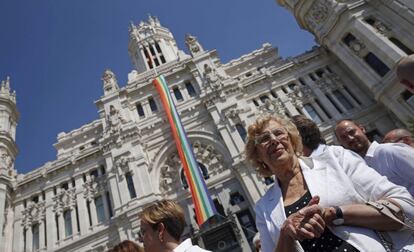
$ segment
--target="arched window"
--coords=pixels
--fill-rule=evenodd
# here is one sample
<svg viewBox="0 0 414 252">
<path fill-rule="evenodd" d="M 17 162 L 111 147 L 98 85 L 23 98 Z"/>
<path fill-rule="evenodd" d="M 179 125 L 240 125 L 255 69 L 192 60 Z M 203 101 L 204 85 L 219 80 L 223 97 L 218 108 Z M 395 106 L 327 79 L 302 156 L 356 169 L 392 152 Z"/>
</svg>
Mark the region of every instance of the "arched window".
<svg viewBox="0 0 414 252">
<path fill-rule="evenodd" d="M 186 82 L 185 85 L 188 93 L 190 97 L 192 97 L 196 96 L 196 92 L 194 88 L 194 87 L 191 82 Z"/>
<path fill-rule="evenodd" d="M 180 90 L 176 85 L 173 89 L 174 94 L 177 101 L 182 101 L 183 99 L 183 97 Z"/>
</svg>

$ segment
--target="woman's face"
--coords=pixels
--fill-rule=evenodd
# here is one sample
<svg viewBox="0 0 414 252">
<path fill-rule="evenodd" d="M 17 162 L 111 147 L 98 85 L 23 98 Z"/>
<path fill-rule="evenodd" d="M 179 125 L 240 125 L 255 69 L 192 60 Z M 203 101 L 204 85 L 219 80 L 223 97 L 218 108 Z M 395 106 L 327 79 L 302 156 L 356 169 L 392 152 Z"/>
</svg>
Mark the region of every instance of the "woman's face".
<svg viewBox="0 0 414 252">
<path fill-rule="evenodd" d="M 275 174 L 276 169 L 282 166 L 288 162 L 293 156 L 295 152 L 290 139 L 289 135 L 287 131 L 282 125 L 275 121 L 270 120 L 267 125 L 263 128 L 262 132 L 258 135 L 255 138 L 256 147 L 258 151 L 258 159 L 266 164 L 270 169 L 273 174 Z"/>
</svg>

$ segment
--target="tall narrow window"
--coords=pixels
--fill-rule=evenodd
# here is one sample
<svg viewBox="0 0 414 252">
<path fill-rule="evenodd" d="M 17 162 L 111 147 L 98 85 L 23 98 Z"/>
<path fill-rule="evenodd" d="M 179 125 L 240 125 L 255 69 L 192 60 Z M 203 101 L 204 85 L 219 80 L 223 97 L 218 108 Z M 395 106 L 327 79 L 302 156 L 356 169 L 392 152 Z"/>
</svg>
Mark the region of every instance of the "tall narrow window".
<svg viewBox="0 0 414 252">
<path fill-rule="evenodd" d="M 158 43 L 156 42 L 155 41 L 155 46 L 160 58 L 162 64 L 166 63 L 165 57 L 163 56 L 162 51 Z"/>
<path fill-rule="evenodd" d="M 77 232 L 80 232 L 80 228 L 79 213 L 78 207 L 76 204 L 75 208 L 76 212 L 76 216 L 77 228 Z"/>
<path fill-rule="evenodd" d="M 150 107 L 152 112 L 154 112 L 158 111 L 157 105 L 155 101 L 151 96 L 148 100 L 149 102 Z"/>
<path fill-rule="evenodd" d="M 306 83 L 303 78 L 300 78 L 298 79 L 301 84 L 301 85 L 306 86 Z"/>
<path fill-rule="evenodd" d="M 258 107 L 259 106 L 258 102 L 254 99 L 252 100 L 255 106 Z"/>
<path fill-rule="evenodd" d="M 196 96 L 196 92 L 192 84 L 190 83 L 192 82 L 186 82 L 185 84 L 187 91 L 189 95 L 189 96 L 194 97 Z"/>
<path fill-rule="evenodd" d="M 349 110 L 353 109 L 354 107 L 350 101 L 338 90 L 334 90 L 336 91 L 333 91 L 333 94 L 346 109 Z"/>
<path fill-rule="evenodd" d="M 309 77 L 310 77 L 312 81 L 316 81 L 316 80 L 315 76 L 311 73 L 310 72 Z"/>
<path fill-rule="evenodd" d="M 97 215 L 98 223 L 104 222 L 105 218 L 105 215 L 104 204 L 102 196 L 97 196 L 99 197 L 95 198 L 95 203 Z"/>
<path fill-rule="evenodd" d="M 382 77 L 386 75 L 390 70 L 387 65 L 383 62 L 374 54 L 370 52 L 364 57 L 365 62 L 379 75 Z"/>
<path fill-rule="evenodd" d="M 32 236 L 33 234 L 32 247 L 33 251 L 34 251 L 38 250 L 40 246 L 39 245 L 40 238 L 39 235 L 39 224 L 37 223 L 32 226 Z"/>
<path fill-rule="evenodd" d="M 414 52 L 399 40 L 398 39 L 394 37 L 390 37 L 389 40 L 394 44 L 408 55 L 414 54 Z"/>
<path fill-rule="evenodd" d="M 125 176 L 129 193 L 131 199 L 136 198 L 136 193 L 133 180 L 132 174 L 129 172 L 125 174 Z"/>
<path fill-rule="evenodd" d="M 90 175 L 92 179 L 96 179 L 98 176 L 98 171 L 99 170 L 95 169 L 91 171 L 90 174 Z"/>
<path fill-rule="evenodd" d="M 316 124 L 322 123 L 322 119 L 321 118 L 315 109 L 311 104 L 305 104 L 304 107 L 307 112 L 311 117 L 312 120 L 316 123 L 318 123 Z"/>
<path fill-rule="evenodd" d="M 109 217 L 113 217 L 112 205 L 110 195 L 108 190 L 106 193 L 106 197 L 109 214 Z"/>
<path fill-rule="evenodd" d="M 145 114 L 142 106 L 141 103 L 138 103 L 136 106 L 137 112 L 140 118 L 141 117 L 145 117 Z"/>
<path fill-rule="evenodd" d="M 90 201 L 88 200 L 86 201 L 87 207 L 88 216 L 89 222 L 89 226 L 92 226 L 92 219 L 91 214 Z"/>
<path fill-rule="evenodd" d="M 55 217 L 56 231 L 57 229 L 56 235 L 57 233 L 57 240 L 60 240 L 59 232 L 60 234 L 59 229 L 59 225 L 58 216 L 56 213 Z"/>
<path fill-rule="evenodd" d="M 67 237 L 71 236 L 73 232 L 72 227 L 71 211 L 69 210 L 65 210 L 63 214 L 64 216 L 65 232 L 65 237 Z"/>
<path fill-rule="evenodd" d="M 244 142 L 246 141 L 247 133 L 244 127 L 242 127 L 244 126 L 240 124 L 236 124 L 236 128 L 240 136 Z"/>
<path fill-rule="evenodd" d="M 149 53 L 147 47 L 143 49 L 144 53 L 144 54 L 147 60 L 147 63 L 150 69 L 154 68 L 153 67 L 153 64 L 152 57 Z"/>
<path fill-rule="evenodd" d="M 173 88 L 173 90 L 175 97 L 177 101 L 182 101 L 183 99 L 183 97 L 179 88 L 177 86 Z"/>
</svg>

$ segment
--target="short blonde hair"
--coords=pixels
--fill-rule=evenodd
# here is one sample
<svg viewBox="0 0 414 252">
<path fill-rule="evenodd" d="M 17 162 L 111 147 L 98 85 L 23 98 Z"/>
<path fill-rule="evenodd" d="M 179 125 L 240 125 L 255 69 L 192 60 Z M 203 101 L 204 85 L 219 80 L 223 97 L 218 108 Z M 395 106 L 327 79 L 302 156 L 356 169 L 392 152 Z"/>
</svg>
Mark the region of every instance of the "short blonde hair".
<svg viewBox="0 0 414 252">
<path fill-rule="evenodd" d="M 248 127 L 248 136 L 247 141 L 245 147 L 245 152 L 247 160 L 250 161 L 258 173 L 265 177 L 273 175 L 269 168 L 260 161 L 258 159 L 258 154 L 256 145 L 255 141 L 255 137 L 261 134 L 264 128 L 268 125 L 270 121 L 274 121 L 280 124 L 288 132 L 289 136 L 291 142 L 296 155 L 300 156 L 302 153 L 302 144 L 301 137 L 296 127 L 292 122 L 285 118 L 280 117 L 273 115 L 265 115 L 256 119 L 254 123 Z"/>
<path fill-rule="evenodd" d="M 179 241 L 182 234 L 186 225 L 185 220 L 183 208 L 175 201 L 171 200 L 162 200 L 158 201 L 147 207 L 139 214 L 140 219 L 145 222 L 149 224 L 155 231 L 158 224 L 163 223 L 167 231 L 175 240 Z"/>
</svg>

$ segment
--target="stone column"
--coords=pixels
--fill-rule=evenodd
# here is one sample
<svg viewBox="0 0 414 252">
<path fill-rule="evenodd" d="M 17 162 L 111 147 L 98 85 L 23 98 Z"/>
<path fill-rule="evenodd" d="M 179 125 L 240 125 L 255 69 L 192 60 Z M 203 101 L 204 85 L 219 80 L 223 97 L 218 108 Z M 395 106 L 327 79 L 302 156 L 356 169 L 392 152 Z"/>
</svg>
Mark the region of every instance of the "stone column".
<svg viewBox="0 0 414 252">
<path fill-rule="evenodd" d="M 77 220 L 76 213 L 76 209 L 73 205 L 73 207 L 71 207 L 71 216 L 72 232 L 72 236 L 74 237 L 79 235 L 78 230 Z"/>
<path fill-rule="evenodd" d="M 44 231 L 45 231 L 45 221 L 42 219 L 39 223 L 38 227 L 39 229 L 39 250 L 40 250 L 44 249 L 46 244 L 45 243 L 45 235 L 46 235 Z"/>
<path fill-rule="evenodd" d="M 334 121 L 339 120 L 340 116 L 339 111 L 337 111 L 333 104 L 332 104 L 328 98 L 326 98 L 325 93 L 321 91 L 321 90 L 309 76 L 304 76 L 303 78 L 309 85 L 312 89 L 315 95 L 315 99 L 316 97 L 318 100 L 324 107 L 331 116 Z"/>
<path fill-rule="evenodd" d="M 63 212 L 64 211 L 62 211 L 58 213 L 58 228 L 59 236 L 59 240 L 62 241 L 66 238 L 65 227 Z"/>
<path fill-rule="evenodd" d="M 101 195 L 103 203 L 105 216 L 105 220 L 109 220 L 110 219 L 109 208 L 107 197 L 106 191 L 102 191 L 104 192 L 101 192 Z"/>
<path fill-rule="evenodd" d="M 19 252 L 24 251 L 23 245 L 24 243 L 24 234 L 23 236 L 24 229 L 22 225 L 22 217 L 23 219 L 22 212 L 24 208 L 23 203 L 24 202 L 17 202 L 14 208 L 15 213 L 15 217 L 13 225 L 13 252 Z"/>
<path fill-rule="evenodd" d="M 330 120 L 324 112 L 320 107 L 315 101 L 312 101 L 311 104 L 317 112 L 320 117 L 322 121 L 322 122 L 326 122 Z"/>
<path fill-rule="evenodd" d="M 92 226 L 94 226 L 98 224 L 97 215 L 95 203 L 94 199 L 91 199 L 89 205 L 90 203 L 90 210 L 92 222 Z"/>
<path fill-rule="evenodd" d="M 32 252 L 33 248 L 32 250 L 33 240 L 32 227 L 31 225 L 27 225 L 26 228 L 26 251 L 28 252 Z"/>
<path fill-rule="evenodd" d="M 336 97 L 332 92 L 333 91 L 329 91 L 328 94 L 333 100 L 336 104 L 343 112 L 343 113 L 347 113 L 348 111 L 343 105 Z"/>
<path fill-rule="evenodd" d="M 355 108 L 361 107 L 360 106 L 350 94 L 342 87 L 338 90 L 346 97 L 346 98 L 354 107 Z"/>
<path fill-rule="evenodd" d="M 84 198 L 82 183 L 83 185 L 83 176 L 81 175 L 76 177 L 75 176 L 76 190 L 76 202 L 78 211 L 80 230 L 80 236 L 82 236 L 88 233 L 89 221 L 89 217 L 87 209 L 85 197 Z"/>
<path fill-rule="evenodd" d="M 47 243 L 46 245 L 49 250 L 53 250 L 55 247 L 57 239 L 57 234 L 58 230 L 56 230 L 56 223 L 55 213 L 53 208 L 55 203 L 53 199 L 54 195 L 53 188 L 49 188 L 45 190 L 46 198 L 46 202 L 45 206 L 46 210 L 46 215 L 47 239 Z"/>
</svg>

